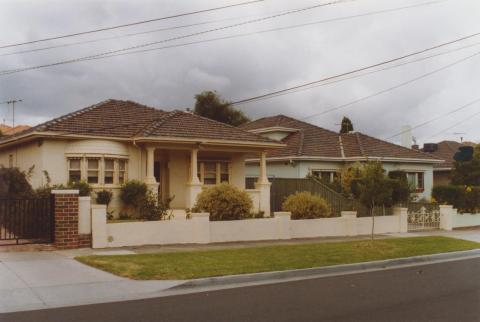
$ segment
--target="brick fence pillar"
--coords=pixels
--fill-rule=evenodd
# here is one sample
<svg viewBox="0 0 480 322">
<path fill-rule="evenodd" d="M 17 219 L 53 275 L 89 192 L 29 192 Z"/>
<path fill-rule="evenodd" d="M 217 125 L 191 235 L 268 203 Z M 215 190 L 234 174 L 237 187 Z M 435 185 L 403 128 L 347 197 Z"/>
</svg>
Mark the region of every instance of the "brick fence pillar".
<svg viewBox="0 0 480 322">
<path fill-rule="evenodd" d="M 54 196 L 54 219 L 55 223 L 54 232 L 54 246 L 59 249 L 66 249 L 79 248 L 79 234 L 78 230 L 79 224 L 78 225 L 79 211 L 79 190 L 53 190 L 51 192 Z"/>
</svg>

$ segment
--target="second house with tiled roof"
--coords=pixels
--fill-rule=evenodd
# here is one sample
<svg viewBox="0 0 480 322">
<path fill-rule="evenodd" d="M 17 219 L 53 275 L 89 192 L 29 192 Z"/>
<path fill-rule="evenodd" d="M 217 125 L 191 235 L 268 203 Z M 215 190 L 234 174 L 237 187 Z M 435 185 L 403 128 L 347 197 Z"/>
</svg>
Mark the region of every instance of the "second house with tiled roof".
<svg viewBox="0 0 480 322">
<path fill-rule="evenodd" d="M 342 169 L 356 162 L 364 162 L 370 160 L 380 160 L 386 171 L 396 170 L 405 172 L 410 183 L 418 198 L 429 199 L 433 183 L 433 166 L 443 161 L 435 157 L 417 150 L 405 148 L 358 132 L 340 134 L 284 115 L 279 115 L 259 119 L 241 126 L 242 129 L 255 133 L 284 144 L 285 147 L 269 151 L 267 159 L 268 167 L 268 177 L 273 178 L 304 178 L 308 175 L 314 175 L 331 182 L 339 175 Z M 247 159 L 247 176 L 256 178 L 259 174 L 258 158 Z"/>
<path fill-rule="evenodd" d="M 270 185 L 266 176 L 265 151 L 283 147 L 283 143 L 256 134 L 183 111 L 164 111 L 129 101 L 107 100 L 14 134 L 0 138 L 0 165 L 7 167 L 17 167 L 23 171 L 34 168 L 30 180 L 34 188 L 46 185 L 46 172 L 54 184 L 65 184 L 71 181 L 85 180 L 96 190 L 106 189 L 114 191 L 113 209 L 118 203 L 118 195 L 121 185 L 128 180 L 134 179 L 143 181 L 161 198 L 175 197 L 170 206 L 179 210 L 192 207 L 203 186 L 226 182 L 245 190 L 245 157 L 253 152 L 260 158 L 264 175 L 259 177 L 256 188 L 248 191 L 254 201 L 254 209 L 269 215 Z"/>
</svg>

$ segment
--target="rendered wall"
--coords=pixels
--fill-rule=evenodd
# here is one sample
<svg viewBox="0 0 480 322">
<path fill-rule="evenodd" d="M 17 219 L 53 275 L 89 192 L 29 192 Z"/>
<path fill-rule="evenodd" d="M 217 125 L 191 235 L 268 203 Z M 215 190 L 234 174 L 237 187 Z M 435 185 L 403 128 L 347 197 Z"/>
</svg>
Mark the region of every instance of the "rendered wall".
<svg viewBox="0 0 480 322">
<path fill-rule="evenodd" d="M 369 235 L 371 230 L 371 218 L 356 218 L 355 212 L 348 212 L 341 217 L 333 218 L 301 220 L 290 220 L 290 213 L 275 213 L 274 218 L 252 219 L 229 221 L 209 221 L 208 214 L 192 214 L 192 219 L 184 219 L 160 221 L 142 222 L 106 223 L 105 215 L 101 214 L 97 212 L 92 219 L 93 241 L 94 247 L 113 247 L 147 245 L 230 242 L 237 241 L 272 240 L 285 239 L 323 237 Z M 376 230 L 376 234 L 406 232 L 407 222 L 406 208 L 397 208 L 394 216 L 376 217 Z"/>
</svg>

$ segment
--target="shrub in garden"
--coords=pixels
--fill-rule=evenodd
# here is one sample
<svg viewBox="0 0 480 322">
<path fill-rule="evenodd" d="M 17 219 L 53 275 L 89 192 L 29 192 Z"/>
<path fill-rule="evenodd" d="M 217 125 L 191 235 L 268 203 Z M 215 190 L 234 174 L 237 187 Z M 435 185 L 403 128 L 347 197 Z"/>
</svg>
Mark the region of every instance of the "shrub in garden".
<svg viewBox="0 0 480 322">
<path fill-rule="evenodd" d="M 97 204 L 106 205 L 108 209 L 108 207 L 109 203 L 110 204 L 113 194 L 111 191 L 107 190 L 96 191 L 96 202 Z"/>
<path fill-rule="evenodd" d="M 26 173 L 21 171 L 17 168 L 6 168 L 2 166 L 0 168 L 0 198 L 18 198 L 31 196 L 33 192 L 32 188 L 29 182 L 28 182 Z"/>
<path fill-rule="evenodd" d="M 331 211 L 329 206 L 327 202 L 321 197 L 312 195 L 310 192 L 305 191 L 303 192 L 298 192 L 289 196 L 285 200 L 282 205 L 282 210 L 285 211 L 291 212 L 291 219 L 310 219 L 327 217 L 331 217 Z"/>
<path fill-rule="evenodd" d="M 71 189 L 78 189 L 79 191 L 79 196 L 90 196 L 92 191 L 90 184 L 83 180 L 79 180 L 81 181 L 69 182 L 68 184 L 68 188 Z"/>
<path fill-rule="evenodd" d="M 222 184 L 206 188 L 197 196 L 196 204 L 194 208 L 198 211 L 210 212 L 210 220 L 214 221 L 225 220 L 234 220 L 243 219 L 248 217 L 253 207 L 252 201 L 247 193 L 235 187 L 225 183 Z"/>
<path fill-rule="evenodd" d="M 136 180 L 130 180 L 121 186 L 120 193 L 120 198 L 123 203 L 125 207 L 134 210 L 138 210 L 142 202 L 145 198 L 147 194 L 148 188 L 146 184 L 140 181 Z"/>
<path fill-rule="evenodd" d="M 173 215 L 169 212 L 170 208 L 170 202 L 174 199 L 169 197 L 165 202 L 157 200 L 156 196 L 151 191 L 147 191 L 145 196 L 140 202 L 139 209 L 139 217 L 144 220 L 151 221 L 169 219 Z"/>
</svg>

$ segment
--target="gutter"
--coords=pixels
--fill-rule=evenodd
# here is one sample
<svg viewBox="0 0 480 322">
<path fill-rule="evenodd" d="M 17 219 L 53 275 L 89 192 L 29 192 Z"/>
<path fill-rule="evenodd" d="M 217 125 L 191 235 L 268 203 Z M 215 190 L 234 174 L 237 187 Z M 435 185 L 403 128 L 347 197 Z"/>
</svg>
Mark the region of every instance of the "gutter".
<svg viewBox="0 0 480 322">
<path fill-rule="evenodd" d="M 266 160 L 271 162 L 278 161 L 287 161 L 291 160 L 300 161 L 326 161 L 349 162 L 361 161 L 376 160 L 386 162 L 399 162 L 416 163 L 420 163 L 435 164 L 444 162 L 444 160 L 430 159 L 422 159 L 402 158 L 398 158 L 390 157 L 386 158 L 380 157 L 374 157 L 370 156 L 366 157 L 326 157 L 304 156 L 288 156 L 284 157 L 277 157 L 267 158 Z M 259 162 L 259 159 L 255 158 L 256 159 L 247 159 L 246 162 Z"/>
</svg>

